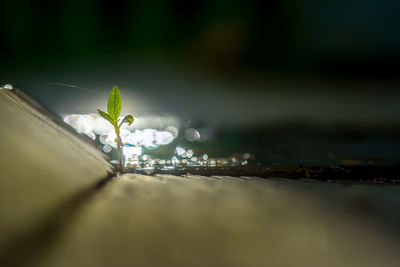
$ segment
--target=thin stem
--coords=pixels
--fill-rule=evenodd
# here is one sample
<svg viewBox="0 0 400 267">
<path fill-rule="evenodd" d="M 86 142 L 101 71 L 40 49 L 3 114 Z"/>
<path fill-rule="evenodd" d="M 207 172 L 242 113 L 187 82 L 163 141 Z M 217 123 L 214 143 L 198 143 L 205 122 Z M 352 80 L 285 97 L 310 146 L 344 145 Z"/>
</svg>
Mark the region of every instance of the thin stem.
<svg viewBox="0 0 400 267">
<path fill-rule="evenodd" d="M 125 173 L 126 172 L 124 164 L 123 153 L 122 149 L 123 147 L 122 139 L 121 139 L 119 131 L 119 130 L 118 126 L 115 130 L 116 130 L 117 140 L 117 144 L 118 154 L 120 165 L 120 171 L 121 173 Z"/>
</svg>

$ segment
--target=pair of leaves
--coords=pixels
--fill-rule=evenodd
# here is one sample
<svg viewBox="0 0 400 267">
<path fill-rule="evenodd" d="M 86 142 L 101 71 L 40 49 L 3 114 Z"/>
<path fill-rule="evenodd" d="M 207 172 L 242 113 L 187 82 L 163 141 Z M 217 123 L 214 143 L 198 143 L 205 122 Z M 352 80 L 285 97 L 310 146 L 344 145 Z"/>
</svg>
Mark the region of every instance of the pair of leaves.
<svg viewBox="0 0 400 267">
<path fill-rule="evenodd" d="M 111 123 L 114 127 L 119 129 L 124 122 L 128 123 L 129 125 L 132 124 L 134 119 L 132 115 L 128 115 L 124 117 L 120 124 L 118 126 L 118 118 L 120 114 L 121 110 L 121 95 L 118 87 L 114 86 L 109 96 L 108 101 L 107 108 L 108 114 L 98 109 L 97 110 L 100 115 Z"/>
</svg>

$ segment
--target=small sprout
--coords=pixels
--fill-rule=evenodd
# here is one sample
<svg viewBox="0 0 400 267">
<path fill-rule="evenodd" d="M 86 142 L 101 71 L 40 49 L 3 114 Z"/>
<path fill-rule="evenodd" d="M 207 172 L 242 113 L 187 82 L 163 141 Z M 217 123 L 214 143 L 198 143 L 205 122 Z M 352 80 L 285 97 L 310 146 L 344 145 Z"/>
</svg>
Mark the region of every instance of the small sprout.
<svg viewBox="0 0 400 267">
<path fill-rule="evenodd" d="M 121 122 L 119 122 L 119 117 L 121 110 L 121 97 L 119 89 L 117 86 L 114 86 L 109 96 L 108 101 L 107 108 L 108 114 L 98 109 L 97 110 L 100 115 L 101 116 L 112 124 L 115 130 L 116 136 L 115 142 L 117 143 L 118 153 L 120 165 L 120 172 L 124 174 L 125 170 L 122 150 L 123 144 L 122 140 L 120 136 L 120 129 L 123 123 L 128 123 L 130 126 L 133 122 L 135 118 L 131 115 L 128 115 L 123 118 Z"/>
</svg>

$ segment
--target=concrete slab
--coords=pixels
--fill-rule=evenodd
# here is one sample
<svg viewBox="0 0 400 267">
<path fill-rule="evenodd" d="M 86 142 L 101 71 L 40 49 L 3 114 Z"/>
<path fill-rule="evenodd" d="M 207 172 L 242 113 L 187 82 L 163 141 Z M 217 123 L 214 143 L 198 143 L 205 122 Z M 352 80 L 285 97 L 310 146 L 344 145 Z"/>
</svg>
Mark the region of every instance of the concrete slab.
<svg viewBox="0 0 400 267">
<path fill-rule="evenodd" d="M 318 192 L 322 192 L 327 196 L 342 196 L 351 189 L 342 185 L 328 185 L 324 183 L 308 183 L 300 181 L 262 179 L 258 178 L 244 179 L 229 177 L 214 178 L 197 176 L 161 176 L 125 175 L 116 179 L 100 190 L 98 194 L 86 203 L 53 248 L 49 251 L 37 262 L 37 266 L 304 266 L 396 266 L 400 263 L 399 244 L 389 231 L 368 217 L 360 217 L 356 207 L 345 209 L 344 201 L 337 206 L 328 204 Z M 360 190 L 372 197 L 378 188 L 372 187 Z M 398 194 L 400 189 L 395 187 L 393 194 Z M 360 191 L 356 186 L 354 192 Z"/>
<path fill-rule="evenodd" d="M 51 212 L 80 192 L 93 186 L 109 174 L 112 170 L 111 166 L 101 152 L 55 121 L 53 117 L 38 105 L 16 94 L 12 91 L 0 88 L 0 249 L 17 239 L 43 220 Z"/>
</svg>

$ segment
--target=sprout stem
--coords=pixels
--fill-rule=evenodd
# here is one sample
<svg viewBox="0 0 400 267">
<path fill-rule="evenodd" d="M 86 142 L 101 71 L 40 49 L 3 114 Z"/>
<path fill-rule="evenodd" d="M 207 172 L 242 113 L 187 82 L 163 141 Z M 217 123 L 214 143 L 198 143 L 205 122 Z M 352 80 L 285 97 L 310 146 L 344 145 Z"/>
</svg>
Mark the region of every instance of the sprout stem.
<svg viewBox="0 0 400 267">
<path fill-rule="evenodd" d="M 120 166 L 120 171 L 121 173 L 125 173 L 126 172 L 125 167 L 123 156 L 123 150 L 122 152 L 123 145 L 122 140 L 120 136 L 119 129 L 118 127 L 115 128 L 117 139 L 117 147 L 119 160 Z"/>
</svg>

